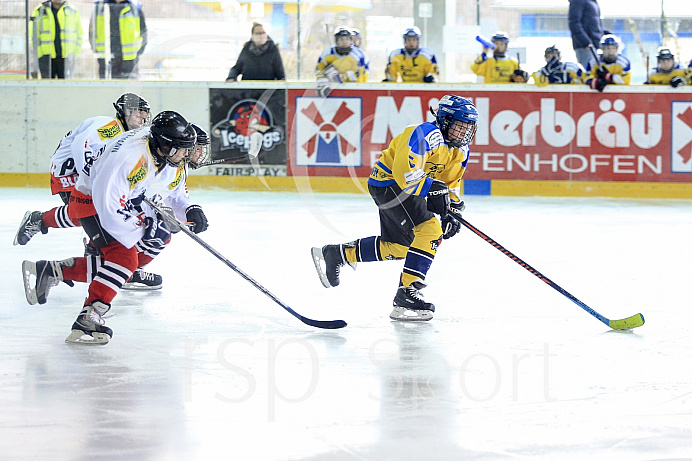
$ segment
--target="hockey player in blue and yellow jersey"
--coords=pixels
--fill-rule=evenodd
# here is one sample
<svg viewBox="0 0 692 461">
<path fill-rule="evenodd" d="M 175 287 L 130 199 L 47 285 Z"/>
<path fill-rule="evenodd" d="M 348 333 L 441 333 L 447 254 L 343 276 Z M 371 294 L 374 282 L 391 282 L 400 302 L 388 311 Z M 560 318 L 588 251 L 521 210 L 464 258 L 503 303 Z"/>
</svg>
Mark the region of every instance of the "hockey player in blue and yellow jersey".
<svg viewBox="0 0 692 461">
<path fill-rule="evenodd" d="M 452 238 L 460 229 L 461 224 L 450 215 L 450 207 L 459 213 L 465 208 L 460 196 L 460 183 L 469 159 L 469 146 L 477 130 L 478 113 L 471 100 L 455 95 L 446 95 L 441 99 L 435 116 L 436 120 L 409 127 L 393 139 L 372 170 L 368 183 L 369 192 L 379 209 L 381 235 L 362 238 L 346 244 L 329 245 L 312 249 L 312 256 L 319 276 L 325 287 L 338 286 L 341 267 L 347 264 L 355 269 L 357 262 L 405 259 L 390 318 L 394 320 L 414 321 L 431 320 L 435 305 L 424 301 L 420 292 L 426 285 L 425 279 L 442 239 Z"/>
<path fill-rule="evenodd" d="M 522 70 L 518 61 L 506 55 L 509 42 L 509 37 L 504 31 L 498 31 L 493 36 L 491 40 L 494 47 L 492 56 L 487 56 L 492 49 L 484 45 L 481 55 L 479 55 L 471 66 L 471 70 L 478 76 L 483 78 L 483 83 L 488 84 L 521 83 L 526 83 L 529 77 L 528 73 Z"/>
<path fill-rule="evenodd" d="M 533 74 L 534 83 L 538 86 L 542 87 L 551 84 L 583 84 L 586 75 L 584 70 L 579 63 L 565 62 L 561 62 L 561 53 L 557 47 L 554 45 L 545 49 L 544 57 L 546 61 L 546 65 Z"/>
<path fill-rule="evenodd" d="M 421 35 L 420 29 L 414 26 L 405 30 L 403 35 L 404 47 L 391 52 L 385 72 L 385 82 L 395 82 L 400 81 L 406 83 L 433 83 L 440 80 L 440 76 L 439 67 L 434 52 L 429 48 L 419 46 Z"/>
<path fill-rule="evenodd" d="M 367 60 L 363 52 L 357 47 L 353 45 L 353 36 L 350 29 L 345 27 L 339 27 L 335 32 L 335 45 L 326 49 L 320 56 L 316 67 L 317 85 L 317 91 L 320 96 L 327 97 L 333 84 L 352 82 L 367 82 L 368 76 L 368 65 Z"/>
<path fill-rule="evenodd" d="M 618 51 L 620 45 L 619 40 L 614 34 L 607 34 L 602 37 L 600 44 L 602 53 L 598 60 L 592 58 L 587 65 L 586 71 L 588 75 L 586 83 L 593 89 L 600 91 L 604 89 L 607 84 L 611 84 L 630 85 L 631 76 L 630 61 Z"/>
<path fill-rule="evenodd" d="M 692 68 L 683 68 L 680 64 L 675 62 L 675 58 L 671 50 L 666 47 L 659 47 L 657 51 L 657 67 L 654 68 L 654 73 L 648 77 L 646 84 L 669 85 L 675 88 L 682 86 L 692 84 Z"/>
</svg>

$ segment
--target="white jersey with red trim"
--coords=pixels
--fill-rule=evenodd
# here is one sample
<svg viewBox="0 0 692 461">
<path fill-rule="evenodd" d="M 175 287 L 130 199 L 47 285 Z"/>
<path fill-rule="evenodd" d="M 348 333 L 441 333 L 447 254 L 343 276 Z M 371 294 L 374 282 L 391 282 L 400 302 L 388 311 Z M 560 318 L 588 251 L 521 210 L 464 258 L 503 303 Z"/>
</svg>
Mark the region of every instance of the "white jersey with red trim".
<svg viewBox="0 0 692 461">
<path fill-rule="evenodd" d="M 89 169 L 106 143 L 126 131 L 116 118 L 104 116 L 96 116 L 85 120 L 64 136 L 52 157 L 50 169 L 53 185 L 53 193 L 57 193 L 58 189 L 69 190 L 74 187 L 78 175 L 88 173 Z"/>
<path fill-rule="evenodd" d="M 128 249 L 143 237 L 143 220 L 146 214 L 132 204 L 131 200 L 146 194 L 147 189 L 161 182 L 161 173 L 165 166 L 158 167 L 149 149 L 148 136 L 149 126 L 141 129 L 130 131 L 108 143 L 98 160 L 94 162 L 89 176 L 80 175 L 77 186 L 77 190 L 92 197 L 95 208 L 104 229 Z"/>
</svg>

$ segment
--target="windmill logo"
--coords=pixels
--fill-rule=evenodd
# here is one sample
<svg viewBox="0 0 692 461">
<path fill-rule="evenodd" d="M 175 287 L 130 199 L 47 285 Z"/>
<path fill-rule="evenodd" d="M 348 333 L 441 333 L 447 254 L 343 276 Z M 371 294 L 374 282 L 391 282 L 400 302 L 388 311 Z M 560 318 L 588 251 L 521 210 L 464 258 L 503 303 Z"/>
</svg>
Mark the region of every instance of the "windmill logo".
<svg viewBox="0 0 692 461">
<path fill-rule="evenodd" d="M 357 167 L 362 166 L 361 144 L 362 104 L 361 98 L 332 98 L 298 97 L 296 103 L 296 164 L 302 166 L 326 166 Z"/>
<path fill-rule="evenodd" d="M 688 173 L 692 172 L 692 103 L 686 102 L 672 102 L 672 109 L 671 164 L 672 173 Z"/>
</svg>

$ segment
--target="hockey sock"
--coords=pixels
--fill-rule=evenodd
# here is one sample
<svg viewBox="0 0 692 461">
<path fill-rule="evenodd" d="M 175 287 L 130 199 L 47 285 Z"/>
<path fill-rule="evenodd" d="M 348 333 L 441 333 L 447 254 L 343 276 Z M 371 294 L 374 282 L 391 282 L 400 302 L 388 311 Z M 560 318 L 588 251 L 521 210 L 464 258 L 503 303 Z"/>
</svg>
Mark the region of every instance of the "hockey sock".
<svg viewBox="0 0 692 461">
<path fill-rule="evenodd" d="M 438 247 L 442 238 L 441 224 L 437 218 L 431 218 L 431 219 L 419 225 L 414 228 L 414 239 L 408 250 L 401 277 L 401 281 L 404 286 L 410 286 L 417 279 L 425 280 L 426 275 L 434 259 Z"/>
<path fill-rule="evenodd" d="M 64 280 L 82 282 L 87 282 L 88 278 L 87 273 L 87 262 L 85 257 L 75 257 L 74 260 L 74 265 L 70 267 L 66 266 L 62 267 L 63 278 Z"/>
<path fill-rule="evenodd" d="M 67 205 L 63 205 L 52 209 L 44 213 L 42 218 L 44 226 L 48 228 L 71 228 L 80 226 L 79 222 L 74 222 L 68 217 Z"/>
<path fill-rule="evenodd" d="M 85 305 L 99 299 L 106 303 L 110 304 L 118 292 L 136 269 L 138 264 L 137 251 L 134 247 L 129 249 L 116 241 L 109 244 L 101 248 L 103 255 L 103 264 L 98 269 L 95 276 L 89 286 L 88 296 Z"/>
<path fill-rule="evenodd" d="M 380 237 L 373 236 L 357 240 L 354 245 L 347 246 L 345 250 L 346 258 L 349 263 L 360 262 L 367 262 L 389 260 L 403 259 L 406 255 L 408 247 L 395 243 L 382 241 Z"/>
</svg>

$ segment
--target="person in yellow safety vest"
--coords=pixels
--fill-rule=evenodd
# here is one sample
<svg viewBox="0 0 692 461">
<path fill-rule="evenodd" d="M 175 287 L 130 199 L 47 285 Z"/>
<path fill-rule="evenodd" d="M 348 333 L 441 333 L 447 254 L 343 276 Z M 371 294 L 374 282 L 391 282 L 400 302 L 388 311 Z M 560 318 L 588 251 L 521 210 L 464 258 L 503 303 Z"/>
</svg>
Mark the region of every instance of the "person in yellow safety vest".
<svg viewBox="0 0 692 461">
<path fill-rule="evenodd" d="M 96 0 L 89 28 L 89 36 L 92 49 L 97 56 L 99 68 L 99 77 L 103 79 L 109 77 L 116 79 L 136 78 L 136 66 L 139 58 L 144 51 L 147 43 L 147 30 L 144 15 L 141 10 L 141 4 L 134 0 Z M 105 17 L 109 17 L 108 23 Z"/>
<path fill-rule="evenodd" d="M 63 0 L 47 0 L 36 7 L 31 15 L 32 19 L 29 24 L 29 39 L 32 47 L 36 52 L 41 78 L 58 78 L 63 79 L 71 76 L 74 66 L 74 58 L 81 54 L 83 30 L 81 24 L 80 14 L 77 8 Z"/>
</svg>

